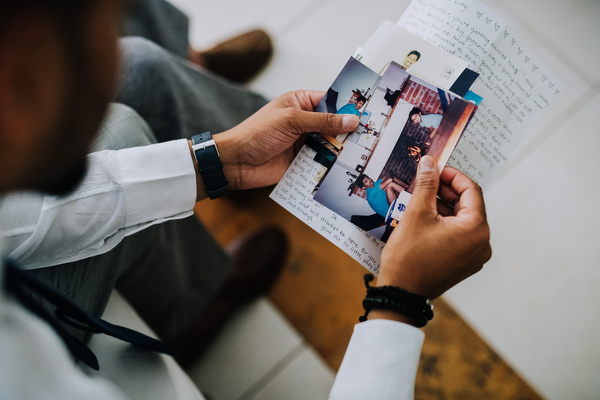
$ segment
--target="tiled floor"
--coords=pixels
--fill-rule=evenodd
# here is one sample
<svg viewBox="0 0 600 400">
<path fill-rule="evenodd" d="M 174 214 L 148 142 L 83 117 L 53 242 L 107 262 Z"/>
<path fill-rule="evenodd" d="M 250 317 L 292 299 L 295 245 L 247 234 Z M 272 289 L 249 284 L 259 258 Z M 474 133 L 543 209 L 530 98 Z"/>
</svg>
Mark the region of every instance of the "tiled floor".
<svg viewBox="0 0 600 400">
<path fill-rule="evenodd" d="M 190 375 L 205 394 L 215 399 L 248 400 L 293 398 L 298 399 L 326 398 L 333 382 L 334 374 L 311 348 L 304 343 L 302 338 L 265 298 L 249 306 L 229 324 L 208 353 L 204 355 L 201 362 L 189 371 Z M 231 376 L 237 377 L 232 381 Z"/>
<path fill-rule="evenodd" d="M 600 131 L 595 122 L 600 109 L 600 2 L 596 0 L 531 0 L 527 1 L 499 0 L 484 3 L 510 22 L 530 48 L 565 85 L 564 90 L 512 158 L 486 196 L 494 256 L 481 273 L 449 292 L 445 298 L 532 386 L 548 399 L 591 399 L 600 397 L 600 295 L 594 290 L 600 287 L 600 226 L 600 208 L 594 205 L 600 194 L 600 174 L 596 172 L 596 161 L 600 146 Z M 270 97 L 295 89 L 326 89 L 355 48 L 361 45 L 384 19 L 398 20 L 409 0 L 295 0 L 216 1 L 172 0 L 192 16 L 192 41 L 198 47 L 206 47 L 219 40 L 258 25 L 268 30 L 276 41 L 276 54 L 267 71 L 252 83 L 253 88 Z M 325 398 L 333 376 L 312 351 L 266 301 L 262 300 L 231 324 L 243 324 L 244 337 L 223 338 L 223 355 L 212 355 L 214 361 L 232 359 L 232 363 L 217 372 L 214 382 L 218 382 L 218 373 L 237 373 L 255 335 L 269 335 L 274 338 L 268 358 L 251 361 L 252 369 L 240 375 L 248 381 L 215 399 Z M 297 374 L 311 374 L 305 380 L 312 382 L 294 391 Z M 257 318 L 264 318 L 262 323 L 251 322 Z"/>
</svg>

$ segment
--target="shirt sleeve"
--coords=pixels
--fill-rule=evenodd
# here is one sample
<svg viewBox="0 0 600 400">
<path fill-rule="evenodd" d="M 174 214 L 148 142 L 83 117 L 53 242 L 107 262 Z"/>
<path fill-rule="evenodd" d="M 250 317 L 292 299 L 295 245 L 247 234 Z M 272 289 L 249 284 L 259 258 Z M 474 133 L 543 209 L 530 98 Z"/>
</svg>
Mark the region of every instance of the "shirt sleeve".
<svg viewBox="0 0 600 400">
<path fill-rule="evenodd" d="M 88 155 L 88 170 L 83 181 L 74 192 L 64 197 L 46 196 L 33 193 L 20 193 L 9 195 L 1 200 L 0 206 L 1 234 L 10 256 L 24 268 L 33 269 L 70 262 L 105 253 L 115 247 L 124 237 L 166 220 L 183 218 L 192 215 L 196 197 L 196 178 L 187 140 L 183 139 L 158 144 L 115 151 L 103 151 Z"/>
<path fill-rule="evenodd" d="M 416 328 L 399 322 L 387 320 L 371 320 L 356 325 L 350 342 L 330 394 L 329 400 L 357 400 L 361 399 L 396 400 L 414 399 L 414 387 L 420 354 L 424 338 L 423 332 Z"/>
</svg>

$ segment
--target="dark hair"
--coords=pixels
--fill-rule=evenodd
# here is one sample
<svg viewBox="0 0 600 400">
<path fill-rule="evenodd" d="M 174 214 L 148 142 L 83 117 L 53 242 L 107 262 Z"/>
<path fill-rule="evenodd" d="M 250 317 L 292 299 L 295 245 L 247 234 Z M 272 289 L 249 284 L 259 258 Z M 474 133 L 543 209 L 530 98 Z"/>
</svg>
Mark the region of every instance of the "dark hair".
<svg viewBox="0 0 600 400">
<path fill-rule="evenodd" d="M 364 180 L 365 177 L 368 178 L 368 175 L 364 174 L 360 174 L 362 175 L 359 175 L 355 182 L 355 185 L 360 188 L 364 188 L 365 187 Z"/>
<path fill-rule="evenodd" d="M 414 107 L 409 113 L 409 120 L 413 115 L 418 114 L 422 115 L 422 112 L 420 108 L 416 107 Z"/>
<path fill-rule="evenodd" d="M 420 52 L 416 50 L 414 50 L 410 51 L 407 55 L 408 56 L 413 55 L 413 54 L 417 56 L 417 62 L 420 59 L 421 55 L 421 53 Z"/>
<path fill-rule="evenodd" d="M 361 101 L 364 103 L 366 103 L 367 100 L 365 96 L 361 95 L 360 95 L 356 98 L 355 102 L 357 103 Z"/>
</svg>

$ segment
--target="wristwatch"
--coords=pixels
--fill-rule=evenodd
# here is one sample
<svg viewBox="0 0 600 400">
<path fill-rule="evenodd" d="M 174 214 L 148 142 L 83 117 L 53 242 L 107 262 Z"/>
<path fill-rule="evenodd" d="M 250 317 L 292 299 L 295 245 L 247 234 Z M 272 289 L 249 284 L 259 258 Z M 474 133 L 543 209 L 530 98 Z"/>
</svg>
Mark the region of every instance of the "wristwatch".
<svg viewBox="0 0 600 400">
<path fill-rule="evenodd" d="M 223 172 L 223 166 L 220 160 L 219 152 L 210 132 L 206 132 L 192 137 L 192 149 L 198 165 L 198 170 L 202 177 L 204 182 L 205 191 L 211 199 L 219 198 L 229 193 L 230 189 Z"/>
</svg>

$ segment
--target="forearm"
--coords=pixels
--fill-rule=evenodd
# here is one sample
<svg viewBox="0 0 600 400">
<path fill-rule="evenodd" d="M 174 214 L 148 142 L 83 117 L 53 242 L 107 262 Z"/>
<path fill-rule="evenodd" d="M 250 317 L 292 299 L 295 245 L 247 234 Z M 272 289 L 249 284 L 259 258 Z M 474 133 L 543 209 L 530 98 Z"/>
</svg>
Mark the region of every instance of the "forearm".
<svg viewBox="0 0 600 400">
<path fill-rule="evenodd" d="M 95 153 L 89 156 L 89 169 L 84 180 L 72 194 L 62 198 L 30 194 L 8 204 L 4 203 L 0 210 L 3 221 L 3 233 L 9 246 L 6 250 L 26 268 L 38 268 L 77 260 L 108 252 L 126 236 L 168 219 L 182 218 L 192 214 L 196 190 L 195 176 L 192 162 L 187 150 L 186 142 L 183 140 L 130 149 Z"/>
</svg>

